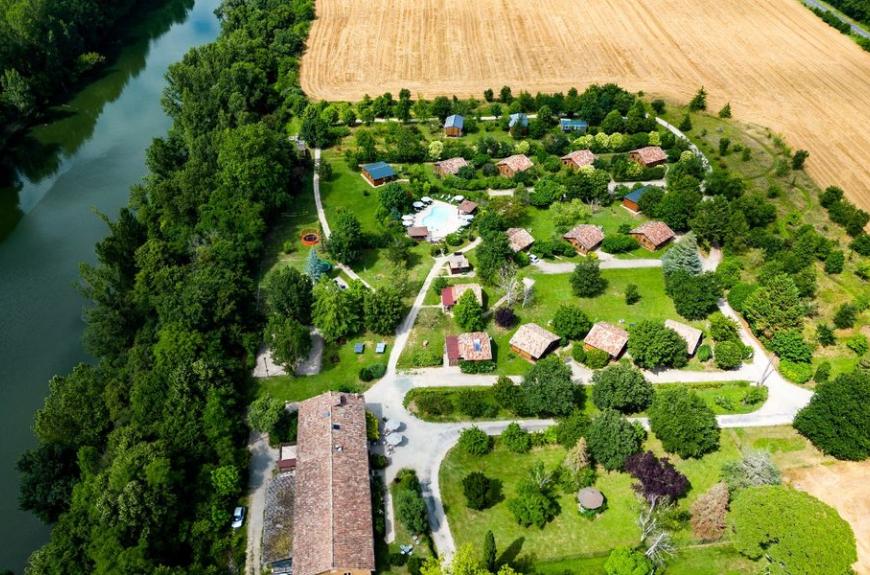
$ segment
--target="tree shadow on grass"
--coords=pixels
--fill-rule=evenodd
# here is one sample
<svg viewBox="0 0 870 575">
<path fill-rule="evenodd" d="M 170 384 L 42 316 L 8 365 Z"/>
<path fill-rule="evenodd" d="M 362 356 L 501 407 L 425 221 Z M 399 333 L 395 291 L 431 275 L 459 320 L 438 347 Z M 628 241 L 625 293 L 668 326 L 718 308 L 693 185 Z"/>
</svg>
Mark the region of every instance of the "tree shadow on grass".
<svg viewBox="0 0 870 575">
<path fill-rule="evenodd" d="M 516 568 L 515 564 L 524 544 L 525 538 L 523 537 L 519 537 L 513 541 L 510 545 L 503 550 L 497 561 L 498 565 L 509 565 Z"/>
</svg>

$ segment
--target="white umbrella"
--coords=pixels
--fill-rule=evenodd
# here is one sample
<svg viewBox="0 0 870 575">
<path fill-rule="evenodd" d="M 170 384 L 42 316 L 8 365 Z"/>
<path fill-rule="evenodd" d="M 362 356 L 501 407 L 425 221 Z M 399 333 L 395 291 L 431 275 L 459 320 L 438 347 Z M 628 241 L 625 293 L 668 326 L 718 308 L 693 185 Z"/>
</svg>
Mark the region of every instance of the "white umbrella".
<svg viewBox="0 0 870 575">
<path fill-rule="evenodd" d="M 460 202 L 464 200 L 465 199 L 464 196 L 460 195 L 457 195 L 453 197 L 454 201 Z"/>
<path fill-rule="evenodd" d="M 419 201 L 415 201 L 413 204 L 413 207 L 418 208 L 418 209 L 423 207 L 424 206 L 423 202 Z"/>
<path fill-rule="evenodd" d="M 433 201 L 431 197 L 425 196 L 421 198 L 421 201 L 425 203 L 432 203 Z"/>
<path fill-rule="evenodd" d="M 403 222 L 402 222 L 404 227 L 410 227 L 414 225 L 414 224 L 413 220 L 403 220 Z"/>
<path fill-rule="evenodd" d="M 386 432 L 393 432 L 398 430 L 402 425 L 400 421 L 394 419 L 390 419 L 385 422 L 384 428 Z"/>
<path fill-rule="evenodd" d="M 394 447 L 397 446 L 404 440 L 404 436 L 400 434 L 392 434 L 387 436 L 385 440 L 387 444 Z"/>
</svg>

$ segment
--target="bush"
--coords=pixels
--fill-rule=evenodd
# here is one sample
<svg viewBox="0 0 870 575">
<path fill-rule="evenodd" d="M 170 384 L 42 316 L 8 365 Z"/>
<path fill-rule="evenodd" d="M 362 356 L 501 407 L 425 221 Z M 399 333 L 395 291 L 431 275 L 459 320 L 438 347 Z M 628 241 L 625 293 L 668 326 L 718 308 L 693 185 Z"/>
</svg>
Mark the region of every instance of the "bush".
<svg viewBox="0 0 870 575">
<path fill-rule="evenodd" d="M 625 303 L 628 305 L 632 305 L 640 301 L 641 297 L 638 288 L 637 284 L 629 284 L 626 286 L 625 297 Z"/>
<path fill-rule="evenodd" d="M 642 373 L 638 370 L 626 364 L 618 364 L 596 372 L 592 378 L 593 387 L 592 396 L 594 404 L 600 409 L 614 409 L 623 413 L 635 413 L 645 410 L 651 403 L 655 394 L 652 384 L 646 381 Z"/>
<path fill-rule="evenodd" d="M 866 336 L 860 333 L 850 336 L 846 341 L 846 346 L 855 353 L 860 356 L 864 355 L 868 350 L 868 340 Z"/>
<path fill-rule="evenodd" d="M 742 313 L 743 311 L 743 305 L 747 298 L 759 287 L 755 284 L 741 283 L 737 283 L 728 291 L 727 299 L 732 308 Z"/>
<path fill-rule="evenodd" d="M 570 449 L 574 447 L 580 438 L 584 436 L 589 428 L 590 423 L 590 419 L 583 411 L 575 410 L 569 416 L 559 420 L 555 427 L 555 441 L 566 449 Z"/>
<path fill-rule="evenodd" d="M 690 486 L 688 479 L 671 464 L 668 458 L 658 458 L 650 451 L 643 453 L 637 453 L 628 458 L 625 465 L 625 470 L 633 477 L 640 482 L 634 486 L 635 490 L 651 503 L 662 499 L 673 502 L 685 495 Z"/>
<path fill-rule="evenodd" d="M 751 386 L 746 392 L 741 400 L 744 405 L 752 406 L 760 404 L 766 401 L 768 394 L 767 388 L 763 386 Z"/>
<path fill-rule="evenodd" d="M 677 453 L 681 458 L 699 457 L 718 448 L 720 431 L 714 414 L 702 399 L 695 393 L 683 387 L 663 390 L 657 394 L 649 411 L 650 428 L 661 441 L 664 449 L 670 453 Z"/>
<path fill-rule="evenodd" d="M 800 384 L 808 382 L 811 378 L 813 374 L 813 369 L 811 364 L 807 363 L 797 363 L 785 359 L 780 361 L 779 368 L 781 375 L 790 381 Z"/>
<path fill-rule="evenodd" d="M 486 390 L 479 390 L 467 389 L 460 392 L 457 403 L 461 412 L 471 418 L 490 417 L 495 417 L 498 413 L 498 407 L 490 398 L 490 393 Z"/>
<path fill-rule="evenodd" d="M 679 368 L 685 366 L 688 361 L 686 342 L 674 330 L 664 327 L 661 323 L 645 320 L 638 323 L 630 332 L 628 344 L 628 349 L 635 364 L 642 368 L 653 369 L 664 367 L 673 368 Z"/>
<path fill-rule="evenodd" d="M 829 379 L 832 367 L 830 362 L 824 361 L 819 364 L 813 377 L 813 379 L 816 383 L 820 383 L 827 382 Z"/>
<path fill-rule="evenodd" d="M 422 573 L 423 560 L 420 556 L 416 555 L 412 555 L 408 557 L 407 564 L 407 568 L 410 575 L 421 575 Z"/>
<path fill-rule="evenodd" d="M 853 327 L 858 313 L 857 307 L 853 304 L 849 303 L 843 303 L 837 310 L 832 321 L 836 327 L 840 329 L 847 329 Z"/>
<path fill-rule="evenodd" d="M 870 420 L 870 373 L 860 369 L 848 374 L 842 374 L 832 381 L 820 383 L 811 399 L 809 404 L 798 413 L 794 421 L 794 427 L 818 448 L 825 453 L 841 459 L 858 460 L 866 459 L 870 454 L 870 429 L 867 424 Z"/>
<path fill-rule="evenodd" d="M 627 547 L 620 547 L 612 550 L 604 566 L 605 575 L 650 575 L 655 572 L 655 566 L 651 560 L 641 551 L 633 550 Z"/>
<path fill-rule="evenodd" d="M 601 294 L 606 288 L 607 284 L 607 280 L 601 277 L 598 259 L 586 258 L 576 265 L 574 271 L 571 276 L 570 281 L 574 295 L 579 297 L 592 298 Z"/>
<path fill-rule="evenodd" d="M 489 478 L 480 472 L 471 472 L 462 479 L 462 485 L 467 507 L 476 510 L 482 510 L 492 506 L 500 499 L 500 485 L 498 481 Z"/>
<path fill-rule="evenodd" d="M 582 343 L 577 343 L 573 344 L 571 351 L 572 358 L 579 364 L 584 364 L 587 359 L 587 353 Z"/>
<path fill-rule="evenodd" d="M 738 368 L 742 364 L 743 358 L 743 344 L 736 341 L 723 341 L 715 344 L 715 361 L 718 368 L 725 370 L 730 370 Z"/>
<path fill-rule="evenodd" d="M 702 344 L 698 349 L 696 355 L 699 361 L 704 362 L 708 361 L 712 356 L 712 351 L 710 346 L 706 344 Z"/>
<path fill-rule="evenodd" d="M 425 391 L 420 393 L 414 398 L 414 402 L 418 410 L 423 414 L 427 416 L 446 416 L 452 414 L 455 408 L 453 403 L 449 397 L 437 391 Z"/>
<path fill-rule="evenodd" d="M 511 422 L 501 434 L 500 439 L 511 452 L 518 453 L 527 453 L 531 448 L 531 438 L 529 433 L 521 427 L 515 422 Z"/>
<path fill-rule="evenodd" d="M 402 470 L 396 480 L 398 487 L 395 494 L 394 503 L 397 520 L 412 534 L 420 534 L 428 531 L 427 508 L 420 491 L 420 486 L 415 474 L 409 470 Z"/>
<path fill-rule="evenodd" d="M 464 429 L 460 434 L 458 445 L 464 452 L 470 455 L 481 456 L 488 454 L 491 450 L 492 446 L 492 438 L 483 431 L 474 425 L 473 427 Z"/>
<path fill-rule="evenodd" d="M 735 321 L 720 312 L 716 312 L 710 316 L 710 334 L 714 341 L 718 342 L 735 340 L 739 341 L 738 327 Z"/>
<path fill-rule="evenodd" d="M 500 376 L 495 384 L 492 388 L 492 392 L 497 404 L 502 408 L 514 413 L 520 412 L 523 407 L 523 402 L 522 391 L 508 376 Z"/>
<path fill-rule="evenodd" d="M 590 329 L 592 324 L 587 315 L 576 305 L 563 304 L 557 310 L 553 320 L 553 328 L 556 334 L 563 338 L 571 340 L 579 340 L 586 336 Z"/>
<path fill-rule="evenodd" d="M 605 252 L 613 254 L 626 253 L 638 249 L 639 245 L 637 241 L 629 235 L 618 234 L 616 235 L 609 235 L 604 238 L 601 245 L 601 249 Z"/>
<path fill-rule="evenodd" d="M 514 326 L 517 322 L 517 317 L 512 308 L 506 307 L 501 307 L 496 309 L 494 315 L 495 321 L 498 326 L 504 328 L 509 328 Z"/>
<path fill-rule="evenodd" d="M 606 366 L 610 362 L 610 357 L 608 353 L 598 349 L 593 348 L 586 351 L 586 356 L 585 365 L 591 369 L 600 369 Z"/>
<path fill-rule="evenodd" d="M 769 346 L 774 353 L 781 358 L 785 359 L 798 363 L 809 363 L 812 358 L 812 350 L 808 344 L 804 341 L 801 331 L 797 329 L 789 329 L 776 332 L 769 342 Z"/>
<path fill-rule="evenodd" d="M 490 360 L 482 361 L 473 361 L 461 360 L 459 366 L 461 372 L 468 374 L 491 373 L 496 370 L 496 363 Z"/>
<path fill-rule="evenodd" d="M 402 566 L 406 564 L 408 556 L 403 553 L 399 552 L 392 552 L 389 556 L 389 561 L 390 565 L 395 566 Z"/>
<path fill-rule="evenodd" d="M 732 494 L 741 489 L 753 486 L 781 484 L 781 473 L 772 460 L 769 451 L 748 451 L 743 454 L 741 460 L 727 462 L 722 466 L 721 473 L 722 480 L 725 482 Z"/>
</svg>

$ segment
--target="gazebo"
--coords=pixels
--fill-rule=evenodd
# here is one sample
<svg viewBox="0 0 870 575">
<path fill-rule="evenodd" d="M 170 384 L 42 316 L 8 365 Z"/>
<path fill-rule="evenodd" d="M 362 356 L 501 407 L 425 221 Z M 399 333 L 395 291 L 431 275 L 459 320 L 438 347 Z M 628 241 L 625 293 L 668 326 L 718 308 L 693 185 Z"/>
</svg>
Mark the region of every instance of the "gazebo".
<svg viewBox="0 0 870 575">
<path fill-rule="evenodd" d="M 604 502 L 604 496 L 599 490 L 593 487 L 587 487 L 578 491 L 577 496 L 578 506 L 581 512 L 588 512 L 595 513 L 602 509 Z"/>
</svg>

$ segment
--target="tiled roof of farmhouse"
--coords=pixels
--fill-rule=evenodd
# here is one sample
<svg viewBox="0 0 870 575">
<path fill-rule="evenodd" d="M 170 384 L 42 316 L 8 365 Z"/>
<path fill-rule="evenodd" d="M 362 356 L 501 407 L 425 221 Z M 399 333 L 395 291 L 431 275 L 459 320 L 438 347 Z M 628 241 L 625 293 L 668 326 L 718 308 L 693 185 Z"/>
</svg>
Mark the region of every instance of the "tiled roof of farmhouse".
<svg viewBox="0 0 870 575">
<path fill-rule="evenodd" d="M 483 302 L 482 287 L 478 284 L 456 284 L 458 285 L 448 286 L 442 289 L 441 294 L 441 299 L 442 305 L 450 307 L 456 303 L 466 291 L 471 291 L 477 300 L 482 306 Z"/>
<path fill-rule="evenodd" d="M 505 165 L 511 168 L 515 172 L 521 172 L 530 169 L 533 165 L 530 159 L 524 154 L 516 154 L 505 158 L 498 162 L 498 165 Z"/>
<path fill-rule="evenodd" d="M 643 235 L 649 239 L 655 246 L 659 246 L 676 236 L 669 226 L 663 222 L 659 221 L 649 221 L 631 230 L 630 234 L 638 234 Z"/>
<path fill-rule="evenodd" d="M 575 240 L 584 248 L 588 250 L 592 249 L 600 243 L 604 239 L 604 235 L 600 227 L 594 225 L 585 224 L 574 227 L 562 237 L 567 240 Z"/>
<path fill-rule="evenodd" d="M 645 164 L 662 161 L 667 159 L 667 155 L 661 147 L 657 146 L 647 146 L 632 151 L 631 153 L 638 155 L 641 161 Z"/>
<path fill-rule="evenodd" d="M 533 244 L 535 240 L 529 232 L 523 228 L 508 228 L 506 232 L 511 249 L 515 252 L 521 251 Z"/>
<path fill-rule="evenodd" d="M 607 322 L 598 322 L 592 326 L 592 328 L 584 339 L 584 343 L 592 347 L 606 352 L 613 357 L 618 356 L 623 350 L 628 341 L 629 335 L 625 330 Z"/>
<path fill-rule="evenodd" d="M 575 150 L 566 155 L 561 157 L 562 160 L 569 160 L 578 167 L 581 167 L 594 164 L 595 156 L 590 150 Z"/>
<path fill-rule="evenodd" d="M 439 170 L 445 173 L 456 175 L 461 168 L 468 165 L 468 163 L 463 157 L 456 157 L 443 160 L 435 163 L 435 167 Z"/>
<path fill-rule="evenodd" d="M 446 341 L 447 353 L 450 360 L 460 359 L 468 361 L 487 361 L 492 359 L 491 341 L 488 335 L 484 332 L 471 332 L 462 334 L 455 336 L 447 336 Z"/>
<path fill-rule="evenodd" d="M 425 226 L 412 226 L 407 229 L 408 235 L 413 238 L 424 238 L 428 236 L 429 232 L 428 228 Z"/>
<path fill-rule="evenodd" d="M 361 395 L 336 392 L 328 392 L 300 403 L 298 419 L 298 458 L 293 534 L 293 575 L 314 575 L 338 568 L 368 570 L 375 569 L 365 407 L 365 401 Z"/>
<path fill-rule="evenodd" d="M 664 326 L 673 330 L 682 338 L 686 341 L 688 354 L 694 354 L 703 335 L 702 331 L 689 325 L 669 319 L 664 322 Z"/>
<path fill-rule="evenodd" d="M 520 327 L 511 338 L 509 344 L 527 353 L 531 356 L 535 358 L 541 357 L 552 344 L 560 340 L 559 336 L 549 331 L 534 323 L 527 323 Z"/>
</svg>

